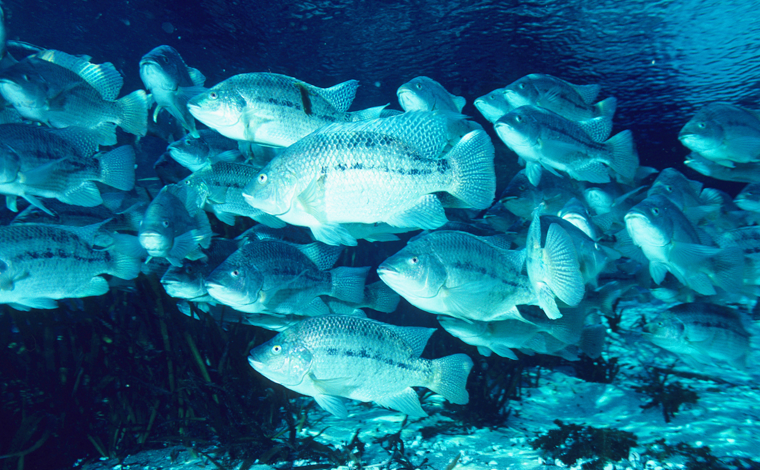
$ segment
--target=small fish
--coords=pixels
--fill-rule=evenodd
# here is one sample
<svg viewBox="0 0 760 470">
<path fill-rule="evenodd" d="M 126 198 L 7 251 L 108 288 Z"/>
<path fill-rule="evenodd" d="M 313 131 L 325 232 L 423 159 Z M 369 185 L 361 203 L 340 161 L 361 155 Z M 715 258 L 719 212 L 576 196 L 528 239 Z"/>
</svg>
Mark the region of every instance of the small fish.
<svg viewBox="0 0 760 470">
<path fill-rule="evenodd" d="M 269 379 L 299 393 L 313 397 L 322 408 L 334 415 L 343 418 L 349 416 L 341 397 L 366 402 L 370 402 L 405 413 L 413 419 L 427 416 L 420 404 L 419 399 L 412 387 L 426 387 L 455 404 L 467 404 L 469 399 L 465 384 L 474 362 L 463 353 L 432 360 L 419 358 L 434 329 L 413 327 L 400 327 L 358 317 L 331 315 L 307 319 L 281 333 L 271 340 L 251 351 L 249 362 L 254 369 Z"/>
<path fill-rule="evenodd" d="M 682 129 L 679 134 L 679 138 L 685 146 L 703 157 L 720 165 L 732 168 L 738 163 L 746 164 L 760 162 L 760 118 L 757 113 L 737 106 L 725 103 L 711 103 L 701 108 L 695 115 Z"/>
<path fill-rule="evenodd" d="M 441 112 L 410 112 L 388 118 L 329 126 L 304 138 L 275 157 L 243 191 L 248 203 L 291 224 L 310 227 L 316 239 L 325 243 L 355 245 L 357 241 L 340 223 L 386 223 L 395 227 L 414 227 L 433 230 L 447 221 L 441 202 L 433 193 L 446 192 L 468 207 L 482 209 L 490 206 L 495 190 L 494 149 L 489 137 L 483 130 L 470 132 L 457 142 L 451 150 L 442 155 L 443 150 L 449 145 L 449 129 L 464 118 Z"/>
<path fill-rule="evenodd" d="M 400 106 L 407 112 L 412 111 L 447 111 L 460 113 L 466 102 L 465 98 L 454 95 L 450 93 L 438 82 L 430 78 L 423 76 L 419 76 L 400 86 L 397 91 Z"/>
<path fill-rule="evenodd" d="M 220 302 L 240 311 L 252 313 L 293 314 L 313 316 L 327 314 L 329 310 L 320 296 L 328 296 L 356 304 L 364 299 L 364 285 L 368 268 L 339 267 L 330 269 L 341 252 L 340 248 L 317 243 L 306 245 L 297 245 L 272 239 L 264 240 L 251 240 L 245 243 L 222 263 L 206 278 L 205 285 L 210 295 Z"/>
<path fill-rule="evenodd" d="M 748 183 L 752 183 L 760 180 L 760 163 L 736 163 L 731 167 L 725 166 L 708 159 L 696 153 L 692 152 L 684 161 L 685 165 L 704 175 L 714 178 L 726 181 L 732 181 Z"/>
<path fill-rule="evenodd" d="M 92 64 L 87 60 L 58 51 L 46 50 L 29 57 L 0 73 L 0 94 L 11 103 L 22 116 L 30 120 L 42 122 L 56 128 L 75 126 L 88 129 L 95 133 L 101 145 L 116 145 L 116 126 L 120 126 L 124 131 L 143 137 L 147 130 L 148 97 L 142 89 L 116 100 L 124 80 L 112 64 Z"/>
<path fill-rule="evenodd" d="M 56 308 L 57 300 L 102 295 L 109 291 L 108 281 L 100 275 L 109 274 L 126 280 L 135 278 L 140 272 L 141 260 L 128 254 L 118 242 L 107 249 L 95 247 L 96 235 L 102 223 L 85 227 L 70 227 L 28 224 L 0 227 L 0 303 L 9 304 L 20 311 L 34 308 L 49 309 Z"/>
<path fill-rule="evenodd" d="M 172 158 L 185 167 L 194 172 L 218 161 L 239 161 L 243 157 L 239 149 L 238 142 L 223 136 L 214 130 L 203 129 L 199 131 L 197 136 L 188 134 L 168 146 L 167 150 Z"/>
<path fill-rule="evenodd" d="M 380 264 L 378 271 L 380 278 L 409 302 L 421 309 L 436 314 L 448 315 L 468 321 L 494 321 L 510 318 L 521 319 L 517 305 L 535 304 L 537 300 L 528 280 L 522 272 L 524 253 L 505 249 L 509 244 L 500 237 L 480 237 L 464 232 L 441 230 L 414 237 L 403 249 Z"/>
<path fill-rule="evenodd" d="M 567 173 L 573 179 L 595 183 L 606 183 L 610 181 L 610 170 L 624 180 L 630 181 L 634 178 L 639 162 L 630 131 L 623 131 L 603 142 L 599 140 L 604 133 L 604 122 L 598 118 L 587 121 L 572 121 L 553 112 L 531 105 L 515 109 L 497 121 L 495 128 L 497 133 L 507 146 L 525 160 L 527 174 L 531 183 L 535 185 L 539 184 L 543 168 L 556 174 L 560 171 Z"/>
<path fill-rule="evenodd" d="M 722 201 L 713 188 L 703 188 L 702 183 L 687 178 L 680 172 L 672 168 L 667 168 L 661 171 L 647 192 L 647 198 L 659 194 L 670 199 L 693 223 L 698 223 L 706 217 L 713 216 L 720 211 Z"/>
<path fill-rule="evenodd" d="M 143 56 L 139 65 L 140 76 L 144 85 L 151 93 L 153 99 L 157 104 L 152 118 L 156 123 L 159 112 L 164 109 L 174 116 L 192 136 L 198 137 L 194 119 L 187 109 L 187 101 L 194 96 L 207 91 L 203 87 L 205 80 L 203 74 L 196 69 L 187 66 L 178 52 L 171 46 L 163 45 L 155 48 Z"/>
<path fill-rule="evenodd" d="M 750 183 L 735 197 L 734 202 L 737 206 L 744 210 L 754 212 L 760 212 L 760 183 Z"/>
<path fill-rule="evenodd" d="M 473 104 L 478 109 L 485 119 L 492 123 L 494 123 L 514 108 L 508 102 L 504 94 L 505 88 L 500 88 L 476 99 Z"/>
<path fill-rule="evenodd" d="M 199 196 L 193 189 L 183 185 L 168 185 L 163 187 L 146 209 L 139 231 L 139 240 L 141 244 L 147 251 L 150 257 L 164 257 L 174 266 L 181 266 L 183 259 L 187 258 L 192 260 L 204 257 L 201 248 L 208 248 L 213 234 L 206 214 L 198 205 Z"/>
<path fill-rule="evenodd" d="M 178 184 L 192 188 L 198 196 L 199 207 L 204 207 L 214 213 L 218 219 L 228 225 L 235 225 L 235 216 L 245 216 L 274 228 L 282 228 L 286 224 L 275 217 L 253 207 L 247 203 L 243 195 L 243 188 L 256 177 L 260 169 L 255 167 L 239 163 L 231 163 L 220 161 L 196 171 Z"/>
<path fill-rule="evenodd" d="M 490 322 L 469 322 L 446 316 L 437 317 L 441 325 L 447 332 L 467 343 L 477 347 L 480 354 L 487 357 L 493 352 L 500 356 L 514 360 L 519 359 L 512 350 L 515 349 L 533 351 L 544 354 L 552 354 L 580 341 L 584 323 L 585 315 L 564 315 L 561 319 L 549 320 L 541 310 L 521 307 L 520 312 L 522 320 L 512 319 Z M 539 333 L 544 333 L 557 341 L 547 341 L 545 336 Z M 547 343 L 552 343 L 556 346 L 550 350 Z"/>
<path fill-rule="evenodd" d="M 506 101 L 514 108 L 529 105 L 535 105 L 556 113 L 568 119 L 575 121 L 583 121 L 600 117 L 610 121 L 615 113 L 617 102 L 615 98 L 611 97 L 592 105 L 602 88 L 598 85 L 575 85 L 553 76 L 544 74 L 531 74 L 517 80 L 503 89 Z M 609 134 L 600 138 L 605 141 Z"/>
<path fill-rule="evenodd" d="M 13 219 L 12 224 L 44 224 L 82 227 L 108 221 L 102 226 L 105 231 L 126 231 L 137 232 L 147 204 L 136 204 L 126 210 L 116 213 L 102 205 L 91 207 L 75 206 L 52 200 L 48 200 L 45 205 L 52 214 L 32 205 L 23 210 Z"/>
<path fill-rule="evenodd" d="M 326 89 L 307 84 L 295 78 L 271 73 L 251 73 L 237 75 L 224 80 L 207 91 L 192 98 L 188 104 L 189 111 L 197 119 L 226 137 L 236 140 L 254 142 L 265 145 L 287 147 L 319 128 L 332 123 L 380 117 L 381 107 L 354 113 L 346 112 L 354 99 L 358 84 L 357 80 L 351 80 Z"/>
<path fill-rule="evenodd" d="M 182 266 L 172 266 L 165 272 L 160 281 L 167 293 L 172 297 L 195 302 L 210 303 L 215 303 L 214 299 L 209 295 L 205 287 L 205 278 L 234 252 L 238 249 L 238 241 L 215 238 L 208 249 L 204 250 L 205 258 L 192 261 L 186 260 Z"/>
<path fill-rule="evenodd" d="M 671 272 L 681 283 L 704 295 L 712 295 L 716 293 L 714 286 L 718 286 L 729 292 L 736 292 L 741 286 L 744 266 L 742 251 L 734 246 L 724 249 L 703 245 L 699 235 L 693 225 L 679 209 L 667 198 L 661 195 L 656 195 L 646 199 L 632 208 L 625 217 L 627 232 L 635 245 L 641 248 L 649 262 L 649 270 L 656 285 L 662 282 L 667 272 Z"/>
<path fill-rule="evenodd" d="M 710 303 L 687 303 L 672 307 L 661 313 L 645 326 L 647 331 L 643 336 L 658 346 L 675 354 L 691 366 L 703 370 L 703 364 L 712 365 L 727 364 L 739 369 L 746 369 L 746 357 L 750 351 L 750 335 L 739 312 L 735 309 Z"/>
<path fill-rule="evenodd" d="M 580 196 L 578 189 L 571 180 L 549 173 L 542 175 L 538 185 L 531 184 L 526 171 L 522 169 L 514 176 L 500 196 L 499 199 L 510 212 L 524 219 L 530 219 L 533 212 L 540 204 L 544 204 L 544 213 L 556 214 L 564 206 L 565 202 L 571 198 Z"/>
</svg>

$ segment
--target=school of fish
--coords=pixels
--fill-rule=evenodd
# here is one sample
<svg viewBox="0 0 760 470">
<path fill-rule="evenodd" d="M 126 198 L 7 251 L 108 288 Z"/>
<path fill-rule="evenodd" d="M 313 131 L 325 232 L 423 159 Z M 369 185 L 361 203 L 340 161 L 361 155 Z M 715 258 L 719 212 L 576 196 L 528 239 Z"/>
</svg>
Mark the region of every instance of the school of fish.
<svg viewBox="0 0 760 470">
<path fill-rule="evenodd" d="M 111 63 L 97 64 L 68 52 L 40 49 L 17 61 L 8 53 L 0 66 L 0 190 L 15 218 L 0 229 L 0 302 L 19 310 L 56 308 L 58 300 L 101 295 L 140 275 L 156 276 L 182 312 L 193 317 L 204 311 L 221 321 L 240 322 L 280 332 L 250 352 L 249 364 L 265 377 L 316 400 L 326 411 L 345 418 L 344 398 L 375 403 L 418 418 L 426 415 L 413 387 L 426 387 L 455 404 L 468 403 L 467 380 L 474 361 L 463 353 L 430 360 L 420 357 L 434 329 L 393 325 L 393 316 L 401 297 L 420 310 L 434 315 L 444 330 L 481 353 L 516 360 L 519 354 L 549 354 L 576 361 L 581 354 L 599 358 L 605 346 L 605 318 L 621 300 L 661 305 L 661 314 L 645 327 L 643 337 L 694 367 L 713 363 L 742 369 L 751 354 L 746 311 L 756 304 L 760 278 L 760 113 L 727 103 L 705 103 L 677 136 L 692 153 L 684 164 L 714 178 L 750 183 L 736 198 L 691 180 L 672 167 L 661 171 L 640 166 L 633 134 L 626 129 L 612 135 L 616 98 L 599 99 L 600 85 L 576 85 L 550 75 L 532 74 L 474 100 L 474 106 L 493 127 L 487 130 L 467 116 L 466 98 L 453 95 L 431 77 L 416 77 L 398 88 L 399 111 L 385 105 L 349 111 L 360 86 L 355 79 L 323 89 L 293 77 L 267 72 L 237 74 L 212 86 L 169 45 L 149 50 L 135 67 L 146 88 L 119 97 L 124 79 Z M 373 266 L 354 266 L 343 247 L 398 243 L 398 252 Z M 505 146 L 524 167 L 498 195 L 494 144 Z M 167 149 L 152 168 L 135 167 L 146 135 L 162 138 Z"/>
</svg>

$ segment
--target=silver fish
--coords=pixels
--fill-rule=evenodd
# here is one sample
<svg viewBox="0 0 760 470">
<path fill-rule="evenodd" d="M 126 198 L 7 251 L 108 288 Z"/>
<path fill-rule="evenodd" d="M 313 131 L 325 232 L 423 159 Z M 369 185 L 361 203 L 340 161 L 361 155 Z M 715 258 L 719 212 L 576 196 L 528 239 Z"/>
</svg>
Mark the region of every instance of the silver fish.
<svg viewBox="0 0 760 470">
<path fill-rule="evenodd" d="M 167 150 L 172 158 L 180 164 L 194 172 L 218 161 L 225 161 L 242 162 L 243 155 L 240 151 L 238 142 L 223 136 L 214 130 L 204 129 L 199 131 L 197 136 L 188 134 L 168 146 Z"/>
<path fill-rule="evenodd" d="M 194 119 L 187 109 L 187 101 L 194 96 L 207 90 L 203 87 L 205 80 L 203 74 L 196 69 L 187 66 L 178 52 L 171 46 L 163 45 L 155 48 L 143 56 L 140 61 L 139 68 L 140 76 L 146 89 L 150 91 L 156 107 L 152 117 L 155 123 L 160 110 L 165 109 L 178 120 L 181 124 L 191 135 L 198 137 Z"/>
<path fill-rule="evenodd" d="M 340 397 L 366 402 L 370 402 L 399 411 L 415 418 L 427 416 L 421 407 L 418 396 L 412 388 L 416 386 L 426 387 L 455 404 L 465 404 L 470 400 L 466 388 L 466 381 L 473 364 L 471 359 L 462 353 L 432 360 L 419 358 L 434 329 L 394 326 L 363 318 L 332 315 L 307 319 L 278 335 L 268 342 L 252 350 L 248 361 L 254 369 L 271 380 L 299 393 L 313 397 L 321 407 L 336 416 L 346 418 L 348 413 Z"/>
<path fill-rule="evenodd" d="M 746 366 L 746 358 L 750 350 L 750 334 L 745 327 L 740 313 L 732 308 L 710 303 L 688 303 L 672 307 L 661 313 L 653 320 L 646 325 L 647 332 L 644 336 L 655 344 L 677 355 L 690 365 L 701 370 L 703 364 L 713 365 L 726 364 L 743 370 Z"/>
<path fill-rule="evenodd" d="M 181 266 L 183 259 L 187 258 L 192 260 L 203 257 L 200 248 L 208 248 L 213 234 L 206 214 L 199 206 L 198 202 L 199 196 L 193 189 L 183 185 L 166 185 L 158 194 L 146 209 L 139 231 L 139 240 L 141 244 L 147 251 L 150 257 L 164 257 L 174 266 Z"/>
<path fill-rule="evenodd" d="M 381 107 L 366 111 L 367 115 L 347 112 L 354 98 L 358 85 L 355 79 L 325 89 L 317 87 L 288 76 L 270 73 L 250 73 L 233 76 L 219 83 L 206 92 L 196 96 L 189 101 L 188 108 L 195 118 L 225 136 L 235 140 L 245 140 L 267 145 L 287 147 L 319 128 L 332 123 L 380 116 Z"/>
<path fill-rule="evenodd" d="M 117 125 L 128 132 L 140 136 L 145 136 L 147 128 L 148 97 L 142 89 L 116 100 L 124 80 L 112 64 L 93 64 L 86 60 L 59 51 L 47 50 L 25 59 L 0 74 L 0 94 L 13 105 L 20 114 L 28 119 L 45 123 L 56 128 L 75 126 L 89 129 L 97 135 L 98 142 L 103 145 L 113 145 L 117 144 L 115 129 Z"/>
<path fill-rule="evenodd" d="M 526 171 L 522 169 L 514 176 L 500 196 L 499 199 L 509 211 L 518 216 L 526 219 L 530 219 L 535 208 L 544 203 L 544 213 L 556 214 L 570 198 L 579 197 L 580 193 L 571 180 L 549 173 L 542 175 L 538 185 L 531 184 Z"/>
<path fill-rule="evenodd" d="M 464 232 L 443 230 L 421 235 L 411 240 L 406 247 L 380 264 L 378 271 L 380 278 L 409 302 L 421 309 L 432 313 L 448 315 L 468 321 L 495 321 L 509 318 L 522 319 L 516 306 L 536 303 L 536 298 L 529 281 L 522 271 L 524 256 L 522 252 L 506 250 L 502 237 L 480 237 Z"/>
<path fill-rule="evenodd" d="M 368 268 L 339 267 L 330 269 L 340 253 L 340 248 L 327 246 L 323 244 L 297 245 L 272 239 L 266 240 L 251 240 L 245 243 L 214 270 L 206 279 L 205 284 L 209 294 L 220 302 L 240 311 L 254 313 L 293 314 L 314 316 L 330 313 L 321 296 L 328 296 L 354 303 L 362 302 L 364 295 L 364 284 Z"/>
<path fill-rule="evenodd" d="M 662 282 L 667 272 L 671 272 L 681 283 L 704 295 L 712 295 L 716 293 L 714 286 L 718 286 L 729 292 L 736 292 L 740 288 L 743 274 L 743 256 L 741 250 L 735 247 L 723 249 L 703 245 L 699 235 L 693 225 L 678 208 L 667 198 L 661 195 L 656 195 L 646 199 L 631 209 L 625 217 L 627 232 L 635 245 L 640 247 L 649 261 L 649 267 L 652 278 L 658 285 Z"/>
<path fill-rule="evenodd" d="M 735 197 L 734 202 L 737 206 L 744 210 L 754 212 L 760 212 L 760 183 L 750 183 Z"/>
<path fill-rule="evenodd" d="M 733 167 L 738 163 L 760 163 L 760 118 L 757 113 L 734 105 L 723 103 L 711 103 L 701 108 L 695 115 L 682 129 L 679 134 L 679 138 L 686 147 L 707 159 L 726 167 Z"/>
<path fill-rule="evenodd" d="M 442 204 L 433 193 L 446 192 L 468 207 L 483 209 L 490 206 L 495 191 L 494 150 L 488 135 L 482 131 L 474 131 L 466 135 L 445 155 L 440 154 L 449 143 L 449 128 L 463 119 L 446 113 L 432 112 L 412 112 L 388 118 L 347 124 L 336 124 L 306 137 L 273 159 L 245 189 L 244 194 L 250 204 L 291 224 L 310 227 L 316 239 L 325 243 L 355 245 L 356 241 L 340 223 L 385 223 L 398 227 L 437 228 L 447 221 Z"/>
<path fill-rule="evenodd" d="M 712 177 L 720 180 L 750 183 L 757 182 L 760 178 L 760 163 L 735 163 L 733 167 L 725 166 L 708 159 L 696 153 L 692 152 L 684 161 L 685 165 L 704 175 Z"/>
<path fill-rule="evenodd" d="M 117 243 L 108 249 L 95 248 L 96 234 L 101 224 L 84 227 L 67 227 L 29 224 L 0 227 L 0 303 L 9 304 L 20 311 L 35 308 L 51 309 L 56 307 L 56 300 L 101 295 L 109 290 L 108 282 L 100 275 L 108 274 L 124 279 L 132 279 L 139 275 L 141 260 L 125 253 Z"/>
<path fill-rule="evenodd" d="M 504 87 L 493 91 L 476 99 L 473 104 L 489 122 L 494 123 L 500 118 L 505 115 L 514 108 L 508 102 L 504 94 Z"/>
<path fill-rule="evenodd" d="M 274 228 L 282 228 L 286 224 L 275 217 L 253 207 L 246 202 L 242 192 L 247 183 L 256 177 L 260 169 L 245 164 L 224 162 L 220 161 L 198 170 L 183 180 L 179 184 L 193 188 L 198 196 L 199 207 L 204 207 L 214 213 L 219 220 L 229 225 L 235 225 L 235 216 L 245 216 Z"/>
<path fill-rule="evenodd" d="M 397 91 L 400 106 L 407 112 L 412 111 L 436 111 L 436 110 L 460 113 L 466 102 L 465 98 L 454 95 L 450 93 L 438 82 L 428 77 L 423 76 L 419 76 L 400 86 Z"/>
<path fill-rule="evenodd" d="M 527 105 L 535 105 L 554 112 L 570 120 L 581 121 L 602 117 L 611 121 L 616 109 L 617 103 L 616 99 L 611 97 L 593 105 L 601 89 L 600 85 L 575 85 L 553 76 L 545 74 L 531 74 L 517 80 L 503 89 L 506 101 L 514 108 Z M 601 140 L 606 140 L 609 134 L 601 136 Z"/>
<path fill-rule="evenodd" d="M 605 183 L 610 181 L 610 170 L 624 180 L 629 181 L 634 178 L 639 162 L 630 131 L 623 131 L 602 143 L 599 138 L 605 133 L 599 129 L 604 123 L 597 118 L 587 121 L 572 121 L 553 112 L 531 105 L 515 109 L 500 119 L 495 125 L 496 132 L 506 145 L 525 160 L 528 177 L 532 184 L 537 185 L 540 181 L 542 168 L 557 174 L 561 171 L 566 173 L 573 179 L 595 183 Z"/>
<path fill-rule="evenodd" d="M 204 251 L 205 259 L 184 262 L 182 266 L 172 266 L 165 272 L 160 281 L 166 291 L 170 296 L 195 302 L 211 303 L 215 300 L 209 295 L 205 287 L 205 278 L 234 252 L 238 249 L 238 242 L 231 240 L 216 238 L 212 242 L 209 248 Z"/>
</svg>

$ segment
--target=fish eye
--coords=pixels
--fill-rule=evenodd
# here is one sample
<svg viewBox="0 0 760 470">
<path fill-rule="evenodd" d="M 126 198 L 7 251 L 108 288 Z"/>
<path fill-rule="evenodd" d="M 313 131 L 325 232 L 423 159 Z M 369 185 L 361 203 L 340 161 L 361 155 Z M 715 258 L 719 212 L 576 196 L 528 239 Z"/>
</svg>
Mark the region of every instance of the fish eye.
<svg viewBox="0 0 760 470">
<path fill-rule="evenodd" d="M 271 350 L 273 354 L 279 355 L 282 351 L 282 346 L 278 345 L 274 345 Z"/>
<path fill-rule="evenodd" d="M 519 89 L 523 89 L 525 88 L 525 84 L 524 83 L 520 83 L 518 86 Z"/>
<path fill-rule="evenodd" d="M 659 208 L 655 207 L 654 207 L 651 209 L 651 213 L 656 216 L 659 216 L 660 211 Z"/>
<path fill-rule="evenodd" d="M 209 98 L 214 100 L 218 98 L 218 94 L 215 92 L 210 92 L 209 94 Z"/>
<path fill-rule="evenodd" d="M 520 191 L 524 191 L 526 190 L 526 186 L 523 184 L 518 187 L 519 192 Z"/>
<path fill-rule="evenodd" d="M 414 84 L 416 85 L 417 89 L 422 89 L 422 85 L 423 84 L 419 83 Z"/>
<path fill-rule="evenodd" d="M 259 184 L 266 184 L 267 180 L 267 175 L 263 173 L 259 175 L 258 180 Z"/>
<path fill-rule="evenodd" d="M 194 272 L 194 268 L 192 266 L 188 265 L 185 269 L 185 272 L 188 274 L 193 274 Z"/>
<path fill-rule="evenodd" d="M 521 115 L 516 115 L 515 118 L 515 122 L 520 123 L 524 120 L 523 119 Z"/>
<path fill-rule="evenodd" d="M 703 122 L 699 122 L 697 125 L 700 129 L 704 129 L 706 126 L 707 125 Z"/>
<path fill-rule="evenodd" d="M 488 98 L 490 100 L 494 100 L 495 98 L 495 96 L 493 95 L 489 95 Z"/>
<path fill-rule="evenodd" d="M 164 228 L 168 228 L 169 226 L 170 225 L 168 220 L 164 220 L 162 221 L 162 225 Z"/>
<path fill-rule="evenodd" d="M 168 58 L 166 56 L 162 56 L 162 59 L 165 64 L 168 64 L 169 62 Z"/>
<path fill-rule="evenodd" d="M 673 191 L 673 189 L 671 185 L 665 185 L 665 187 L 666 191 L 671 192 Z"/>
<path fill-rule="evenodd" d="M 409 259 L 408 262 L 413 265 L 418 263 L 419 262 L 419 258 L 415 256 Z"/>
<path fill-rule="evenodd" d="M 240 273 L 238 269 L 234 269 L 236 270 L 231 271 L 231 273 L 230 273 L 233 278 L 237 278 L 238 277 Z"/>
</svg>

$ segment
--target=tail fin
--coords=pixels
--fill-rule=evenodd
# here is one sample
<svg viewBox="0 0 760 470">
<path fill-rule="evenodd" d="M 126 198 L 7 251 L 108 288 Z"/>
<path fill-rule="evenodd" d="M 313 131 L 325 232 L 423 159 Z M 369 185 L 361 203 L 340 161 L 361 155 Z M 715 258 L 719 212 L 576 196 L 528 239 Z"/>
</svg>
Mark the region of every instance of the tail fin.
<svg viewBox="0 0 760 470">
<path fill-rule="evenodd" d="M 426 386 L 434 392 L 441 395 L 452 403 L 463 405 L 469 403 L 469 397 L 466 387 L 467 378 L 472 367 L 473 363 L 469 356 L 461 353 L 441 358 L 432 361 L 433 367 L 433 376 L 431 382 Z"/>
<path fill-rule="evenodd" d="M 123 191 L 132 191 L 135 181 L 135 153 L 133 148 L 129 145 L 125 145 L 103 154 L 99 156 L 101 171 L 101 178 L 99 181 L 107 185 Z"/>
<path fill-rule="evenodd" d="M 612 155 L 608 164 L 614 171 L 624 179 L 631 182 L 636 175 L 636 171 L 639 165 L 639 159 L 635 147 L 632 134 L 628 129 L 615 135 L 606 142 L 610 147 L 612 151 Z"/>
<path fill-rule="evenodd" d="M 395 311 L 400 301 L 400 296 L 386 284 L 382 281 L 377 281 L 377 282 L 370 284 L 365 287 L 365 296 L 363 301 L 366 306 L 379 312 L 390 313 Z"/>
<path fill-rule="evenodd" d="M 744 255 L 740 247 L 735 246 L 723 249 L 710 260 L 710 276 L 714 284 L 728 292 L 735 293 L 739 291 L 743 285 L 744 271 Z"/>
<path fill-rule="evenodd" d="M 116 101 L 119 108 L 119 126 L 127 132 L 140 136 L 145 136 L 147 132 L 148 106 L 148 98 L 144 90 L 138 90 Z"/>
<path fill-rule="evenodd" d="M 344 301 L 357 304 L 361 303 L 364 297 L 364 288 L 366 277 L 370 267 L 353 268 L 351 267 L 339 267 L 331 270 L 332 282 L 332 291 L 331 296 Z"/>
<path fill-rule="evenodd" d="M 617 104 L 617 100 L 613 97 L 608 98 L 593 105 L 598 116 L 605 116 L 612 119 L 616 110 Z"/>
<path fill-rule="evenodd" d="M 121 253 L 117 251 L 112 251 L 112 262 L 110 268 L 109 274 L 119 278 L 127 280 L 136 278 L 139 274 L 141 269 L 142 261 L 140 258 L 136 258 L 127 254 Z"/>
<path fill-rule="evenodd" d="M 473 131 L 464 136 L 452 149 L 445 158 L 448 158 L 454 168 L 454 174 L 452 186 L 447 192 L 472 207 L 478 209 L 485 209 L 489 207 L 494 199 L 496 183 L 494 164 L 494 147 L 488 134 L 483 131 Z"/>
</svg>

